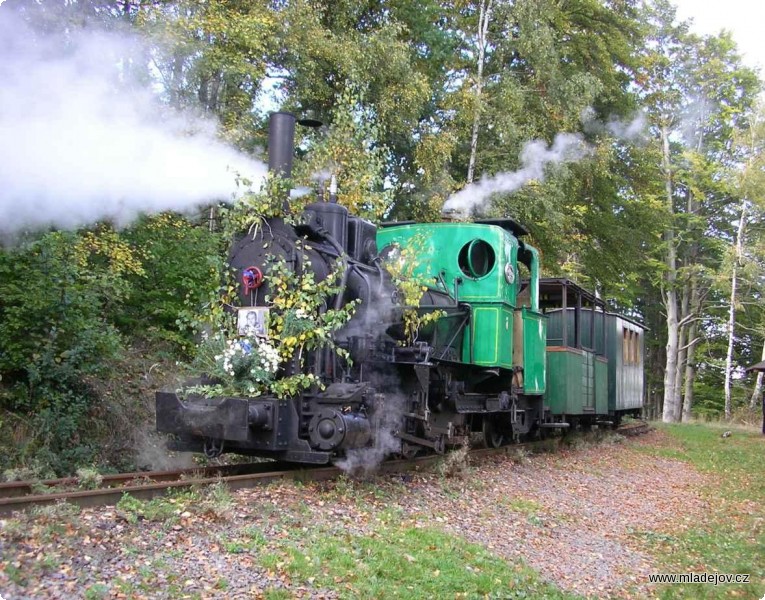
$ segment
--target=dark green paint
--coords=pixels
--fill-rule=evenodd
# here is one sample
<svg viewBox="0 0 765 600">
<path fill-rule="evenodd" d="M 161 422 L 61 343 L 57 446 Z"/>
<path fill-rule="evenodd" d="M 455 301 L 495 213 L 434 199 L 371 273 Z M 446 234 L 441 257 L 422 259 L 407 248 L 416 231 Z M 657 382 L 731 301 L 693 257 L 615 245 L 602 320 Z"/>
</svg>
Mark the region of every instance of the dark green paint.
<svg viewBox="0 0 765 600">
<path fill-rule="evenodd" d="M 448 223 L 410 224 L 386 228 L 378 230 L 377 241 L 380 249 L 395 245 L 414 249 L 418 261 L 414 273 L 424 278 L 430 287 L 456 295 L 459 301 L 471 304 L 472 312 L 470 335 L 464 337 L 462 347 L 462 361 L 482 366 L 511 369 L 513 365 L 513 332 L 518 290 L 518 267 L 517 262 L 519 242 L 511 233 L 494 224 Z M 522 311 L 524 376 L 526 394 L 544 393 L 546 376 L 545 346 L 546 334 L 546 318 L 538 312 L 538 294 L 539 264 L 536 249 L 526 246 L 532 258 L 530 272 L 532 282 L 528 301 L 531 306 Z M 483 263 L 471 260 L 474 248 L 490 248 L 491 266 L 488 270 L 480 268 Z M 510 273 L 512 281 L 508 282 L 506 272 Z"/>
<path fill-rule="evenodd" d="M 608 400 L 607 396 L 608 382 L 607 361 L 591 352 L 568 348 L 564 350 L 548 352 L 548 384 L 546 397 L 547 403 L 553 414 L 585 415 L 592 414 L 607 414 Z"/>
</svg>

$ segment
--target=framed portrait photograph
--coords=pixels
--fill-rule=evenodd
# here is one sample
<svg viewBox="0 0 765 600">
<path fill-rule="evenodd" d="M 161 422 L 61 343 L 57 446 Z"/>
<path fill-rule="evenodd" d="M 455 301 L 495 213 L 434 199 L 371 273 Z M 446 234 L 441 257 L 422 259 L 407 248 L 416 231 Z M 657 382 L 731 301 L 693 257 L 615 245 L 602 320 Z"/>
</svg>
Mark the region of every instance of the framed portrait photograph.
<svg viewBox="0 0 765 600">
<path fill-rule="evenodd" d="M 237 327 L 239 335 L 246 336 L 256 336 L 267 337 L 268 333 L 268 313 L 269 309 L 266 307 L 248 307 L 238 309 Z"/>
</svg>

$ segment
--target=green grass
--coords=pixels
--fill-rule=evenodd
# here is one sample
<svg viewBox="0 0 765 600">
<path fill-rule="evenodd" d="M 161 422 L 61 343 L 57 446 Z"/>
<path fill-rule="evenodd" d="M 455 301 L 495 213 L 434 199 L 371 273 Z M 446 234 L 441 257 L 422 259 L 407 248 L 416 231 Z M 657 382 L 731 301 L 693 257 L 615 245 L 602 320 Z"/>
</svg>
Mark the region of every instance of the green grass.
<svg viewBox="0 0 765 600">
<path fill-rule="evenodd" d="M 244 553 L 249 547 L 241 540 L 222 540 L 221 544 L 223 548 L 227 553 L 236 554 Z"/>
<path fill-rule="evenodd" d="M 302 545 L 287 548 L 282 558 L 271 564 L 282 568 L 293 577 L 307 582 L 315 588 L 333 589 L 343 598 L 357 599 L 390 597 L 411 598 L 574 598 L 543 582 L 534 571 L 519 565 L 513 566 L 477 546 L 435 529 L 421 529 L 392 526 L 364 536 L 323 533 L 314 530 Z"/>
<path fill-rule="evenodd" d="M 231 494 L 225 485 L 216 483 L 205 487 L 171 492 L 167 495 L 147 501 L 143 501 L 124 493 L 116 506 L 117 510 L 129 523 L 134 524 L 143 519 L 149 521 L 162 522 L 169 526 L 177 522 L 184 511 L 188 511 L 196 515 L 204 515 L 211 516 L 225 520 L 233 505 Z M 157 530 L 154 534 L 161 536 L 164 532 Z"/>
<path fill-rule="evenodd" d="M 505 507 L 511 511 L 527 515 L 538 515 L 542 510 L 542 505 L 536 501 L 523 498 L 514 498 L 512 499 L 508 499 L 503 503 Z"/>
<path fill-rule="evenodd" d="M 722 429 L 700 424 L 684 425 L 658 425 L 678 444 L 677 448 L 656 448 L 644 447 L 643 451 L 655 456 L 682 460 L 689 463 L 701 472 L 711 475 L 716 482 L 703 491 L 711 506 L 703 521 L 695 524 L 687 531 L 673 536 L 642 534 L 645 541 L 657 554 L 667 572 L 683 573 L 690 572 L 746 573 L 751 575 L 750 584 L 744 585 L 677 584 L 660 588 L 662 598 L 713 598 L 728 597 L 761 599 L 765 593 L 765 479 L 765 438 L 755 432 L 735 429 L 730 437 L 721 438 Z M 684 508 L 679 505 L 676 509 L 681 516 Z"/>
<path fill-rule="evenodd" d="M 97 600 L 103 598 L 107 598 L 109 595 L 109 588 L 105 584 L 97 583 L 92 585 L 85 590 L 84 598 L 87 600 Z"/>
<path fill-rule="evenodd" d="M 134 524 L 143 519 L 150 521 L 173 521 L 177 520 L 177 515 L 180 509 L 171 499 L 162 497 L 149 501 L 143 501 L 135 498 L 125 493 L 116 506 L 118 511 L 122 514 L 127 521 Z"/>
<path fill-rule="evenodd" d="M 265 546 L 268 540 L 267 539 L 260 529 L 254 526 L 250 526 L 245 528 L 242 532 L 247 541 L 246 545 L 251 551 L 255 551 L 259 548 Z"/>
</svg>

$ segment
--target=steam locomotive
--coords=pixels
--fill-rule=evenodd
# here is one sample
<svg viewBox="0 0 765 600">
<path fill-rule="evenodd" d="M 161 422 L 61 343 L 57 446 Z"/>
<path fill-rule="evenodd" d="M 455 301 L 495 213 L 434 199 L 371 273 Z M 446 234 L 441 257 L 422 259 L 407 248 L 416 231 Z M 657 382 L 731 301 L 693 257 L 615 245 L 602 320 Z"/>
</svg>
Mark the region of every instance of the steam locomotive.
<svg viewBox="0 0 765 600">
<path fill-rule="evenodd" d="M 541 435 L 551 430 L 618 422 L 625 415 L 639 415 L 643 400 L 643 326 L 625 316 L 609 312 L 604 301 L 567 279 L 541 279 L 538 251 L 523 240 L 528 231 L 510 218 L 430 223 L 398 222 L 379 227 L 347 212 L 331 190 L 329 200 L 310 203 L 294 224 L 277 217 L 233 243 L 229 263 L 239 276 L 239 305 L 265 320 L 272 309 L 269 268 L 276 256 L 298 274 L 309 269 L 318 283 L 340 266 L 339 290 L 325 308 L 358 304 L 351 320 L 335 333 L 334 344 L 345 353 L 319 348 L 304 355 L 301 368 L 315 376 L 316 385 L 289 398 L 272 395 L 207 398 L 192 395 L 184 399 L 171 390 L 156 393 L 157 431 L 172 434 L 173 449 L 204 452 L 212 457 L 224 451 L 317 465 L 371 454 L 378 458 L 391 454 L 410 457 L 420 452 L 442 452 L 481 434 L 487 447 Z M 416 312 L 437 315 L 412 336 L 406 335 L 404 300 L 382 262 L 406 247 L 417 252 L 414 274 L 427 284 Z M 290 176 L 294 144 L 295 116 L 274 112 L 269 125 L 269 169 Z M 281 367 L 282 376 L 293 375 L 298 363 L 291 361 Z"/>
</svg>

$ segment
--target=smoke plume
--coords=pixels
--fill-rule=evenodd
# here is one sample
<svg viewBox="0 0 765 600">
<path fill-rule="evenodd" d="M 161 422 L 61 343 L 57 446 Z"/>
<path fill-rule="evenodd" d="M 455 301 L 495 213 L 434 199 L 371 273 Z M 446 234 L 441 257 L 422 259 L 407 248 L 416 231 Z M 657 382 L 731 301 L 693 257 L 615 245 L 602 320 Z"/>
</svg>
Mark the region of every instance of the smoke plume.
<svg viewBox="0 0 765 600">
<path fill-rule="evenodd" d="M 594 110 L 591 106 L 582 111 L 580 116 L 583 128 L 586 133 L 590 135 L 602 135 L 607 134 L 623 142 L 632 143 L 641 143 L 645 138 L 647 133 L 648 125 L 646 114 L 642 111 L 638 111 L 631 120 L 620 120 L 614 117 L 605 122 L 598 119 Z"/>
<path fill-rule="evenodd" d="M 530 181 L 544 179 L 545 167 L 550 163 L 576 162 L 586 156 L 590 151 L 580 134 L 560 133 L 555 138 L 551 146 L 540 140 L 529 141 L 524 147 L 521 154 L 521 169 L 508 173 L 501 173 L 491 177 L 484 176 L 479 182 L 470 184 L 448 199 L 443 208 L 444 212 L 457 212 L 466 216 L 473 212 L 481 209 L 492 194 L 514 192 Z"/>
<path fill-rule="evenodd" d="M 0 235 L 12 235 L 25 230 L 51 226 L 68 229 L 106 218 L 124 225 L 141 213 L 168 210 L 184 212 L 206 203 L 230 199 L 237 190 L 237 174 L 258 184 L 267 168 L 215 139 L 215 124 L 188 113 L 170 113 L 158 105 L 153 91 L 130 80 L 136 69 L 146 74 L 146 49 L 134 38 L 90 31 L 71 35 L 65 44 L 58 38 L 42 39 L 9 13 L 0 14 L 0 220 Z"/>
<path fill-rule="evenodd" d="M 348 474 L 366 476 L 374 473 L 382 462 L 390 455 L 401 451 L 401 441 L 396 434 L 400 429 L 404 421 L 404 409 L 407 400 L 399 394 L 386 394 L 385 403 L 381 405 L 375 406 L 375 410 L 371 417 L 374 442 L 372 446 L 347 451 L 345 458 L 334 463 L 339 468 Z"/>
<path fill-rule="evenodd" d="M 175 453 L 168 451 L 166 437 L 154 431 L 139 431 L 134 440 L 135 455 L 134 459 L 138 470 L 170 470 L 191 468 L 195 465 L 192 453 Z"/>
<path fill-rule="evenodd" d="M 646 135 L 648 124 L 646 116 L 644 112 L 638 112 L 636 116 L 629 122 L 612 119 L 605 125 L 610 134 L 618 139 L 628 142 L 639 142 Z"/>
<path fill-rule="evenodd" d="M 465 217 L 480 210 L 493 193 L 513 193 L 531 180 L 544 180 L 545 169 L 549 163 L 557 164 L 582 160 L 591 153 L 592 149 L 579 134 L 561 133 L 556 135 L 552 145 L 548 147 L 542 140 L 535 140 L 527 143 L 521 153 L 521 168 L 515 172 L 503 173 L 490 177 L 484 177 L 478 182 L 467 186 L 449 198 L 442 209 L 446 213 L 457 213 Z M 608 134 L 619 140 L 630 143 L 639 142 L 646 132 L 647 122 L 645 114 L 640 111 L 631 121 L 623 121 L 613 118 L 605 123 L 596 119 L 594 109 L 588 108 L 582 112 L 581 119 L 584 131 L 592 135 Z"/>
</svg>

